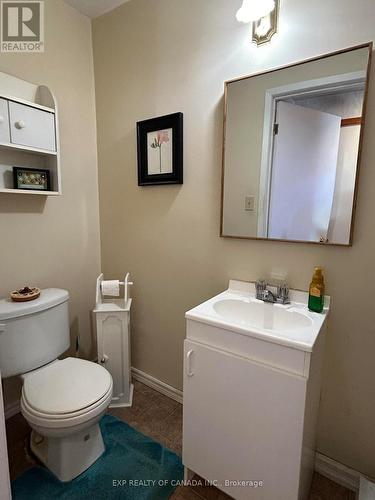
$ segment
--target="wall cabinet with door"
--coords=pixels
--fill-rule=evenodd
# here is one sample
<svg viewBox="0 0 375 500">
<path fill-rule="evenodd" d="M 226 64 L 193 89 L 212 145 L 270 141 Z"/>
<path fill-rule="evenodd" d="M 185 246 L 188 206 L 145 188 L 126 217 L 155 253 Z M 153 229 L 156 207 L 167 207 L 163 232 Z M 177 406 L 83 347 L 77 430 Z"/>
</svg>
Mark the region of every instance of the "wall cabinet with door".
<svg viewBox="0 0 375 500">
<path fill-rule="evenodd" d="M 57 108 L 55 98 L 47 87 L 33 84 L 0 72 L 0 193 L 34 194 L 57 195 L 61 194 L 61 180 L 58 125 Z M 35 189 L 31 190 L 21 189 L 16 189 L 13 177 L 13 166 L 25 169 L 33 169 L 48 170 L 50 179 L 50 187 L 48 191 Z"/>
</svg>

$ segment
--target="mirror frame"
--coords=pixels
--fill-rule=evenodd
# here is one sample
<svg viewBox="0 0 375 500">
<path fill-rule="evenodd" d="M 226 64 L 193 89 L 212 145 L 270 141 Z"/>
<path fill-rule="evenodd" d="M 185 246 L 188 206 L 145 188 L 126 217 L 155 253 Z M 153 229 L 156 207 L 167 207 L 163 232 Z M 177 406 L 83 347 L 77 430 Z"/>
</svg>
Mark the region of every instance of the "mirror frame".
<svg viewBox="0 0 375 500">
<path fill-rule="evenodd" d="M 224 106 L 223 129 L 222 156 L 221 193 L 220 226 L 220 237 L 227 238 L 280 242 L 314 244 L 312 245 L 350 247 L 353 245 L 353 238 L 355 217 L 358 193 L 359 176 L 361 164 L 363 141 L 365 127 L 370 75 L 373 49 L 373 41 L 350 47 L 293 63 L 285 65 L 265 71 L 255 73 L 228 80 L 224 82 Z M 366 72 L 366 79 L 362 111 L 362 123 L 359 142 L 358 153 L 352 211 L 350 234 L 349 243 L 345 244 L 341 243 L 320 242 L 316 241 L 291 240 L 268 238 L 253 236 L 239 236 L 227 235 L 223 233 L 224 211 L 224 193 L 225 171 L 225 156 L 226 134 L 228 99 L 228 86 L 232 83 L 268 74 L 320 60 L 364 48 L 368 48 L 368 60 Z"/>
</svg>

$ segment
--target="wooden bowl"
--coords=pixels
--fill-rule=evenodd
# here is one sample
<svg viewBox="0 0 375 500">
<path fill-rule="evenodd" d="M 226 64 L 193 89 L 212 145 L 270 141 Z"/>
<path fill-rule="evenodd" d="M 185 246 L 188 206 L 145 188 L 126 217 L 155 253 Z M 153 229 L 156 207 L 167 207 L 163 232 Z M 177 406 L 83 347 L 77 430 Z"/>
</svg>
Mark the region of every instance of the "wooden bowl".
<svg viewBox="0 0 375 500">
<path fill-rule="evenodd" d="M 10 296 L 13 301 L 18 302 L 24 302 L 31 301 L 37 299 L 40 295 L 41 292 L 39 288 L 33 287 L 28 289 L 31 290 L 26 292 L 23 291 L 24 289 L 14 291 L 10 293 Z"/>
</svg>

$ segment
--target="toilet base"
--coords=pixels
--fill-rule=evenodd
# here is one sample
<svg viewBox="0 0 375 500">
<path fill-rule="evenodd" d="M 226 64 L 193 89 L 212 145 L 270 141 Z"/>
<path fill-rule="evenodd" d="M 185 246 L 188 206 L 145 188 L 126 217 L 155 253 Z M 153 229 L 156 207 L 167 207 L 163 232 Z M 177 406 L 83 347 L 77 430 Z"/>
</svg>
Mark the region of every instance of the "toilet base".
<svg viewBox="0 0 375 500">
<path fill-rule="evenodd" d="M 105 448 L 100 428 L 98 422 L 92 426 L 76 433 L 61 437 L 44 437 L 33 429 L 30 440 L 30 446 L 32 451 L 36 456 L 60 481 L 65 482 L 70 481 L 89 468 L 104 452 Z"/>
</svg>

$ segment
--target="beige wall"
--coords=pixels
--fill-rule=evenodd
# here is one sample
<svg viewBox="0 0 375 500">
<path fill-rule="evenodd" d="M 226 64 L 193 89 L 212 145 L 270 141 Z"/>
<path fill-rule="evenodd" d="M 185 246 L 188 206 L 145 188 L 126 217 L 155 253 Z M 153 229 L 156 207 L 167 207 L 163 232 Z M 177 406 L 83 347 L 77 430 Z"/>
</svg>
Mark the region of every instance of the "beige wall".
<svg viewBox="0 0 375 500">
<path fill-rule="evenodd" d="M 332 295 L 332 311 L 327 342 L 327 357 L 319 429 L 319 451 L 363 472 L 375 476 L 375 377 L 374 366 L 375 344 L 374 308 L 375 250 L 374 215 L 375 183 L 375 75 L 373 70 L 353 248 L 320 247 L 304 244 L 219 239 L 222 116 L 223 112 L 223 82 L 228 79 L 367 41 L 375 37 L 374 0 L 361 0 L 359 5 L 351 0 L 283 0 L 279 34 L 269 46 L 258 49 L 250 43 L 248 26 L 238 24 L 233 16 L 240 3 L 222 0 L 134 0 L 93 22 L 94 56 L 96 84 L 102 246 L 103 267 L 107 277 L 117 277 L 130 270 L 135 281 L 132 337 L 134 366 L 178 388 L 182 387 L 182 345 L 185 334 L 184 312 L 201 301 L 226 288 L 229 278 L 253 280 L 276 268 L 287 271 L 292 287 L 307 289 L 314 265 L 323 265 L 326 270 L 328 293 Z M 137 187 L 135 121 L 177 111 L 185 112 L 185 181 L 183 186 Z"/>
<path fill-rule="evenodd" d="M 6 296 L 11 289 L 27 284 L 43 287 L 60 287 L 69 290 L 71 297 L 70 310 L 71 316 L 72 346 L 78 333 L 81 337 L 82 356 L 92 357 L 90 313 L 94 301 L 96 277 L 100 269 L 100 255 L 95 110 L 91 31 L 91 21 L 60 0 L 49 0 L 45 3 L 46 15 L 45 28 L 46 50 L 45 54 L 0 54 L 0 70 L 31 82 L 48 85 L 55 94 L 59 107 L 63 196 L 47 198 L 34 196 L 0 194 L 0 297 Z M 5 401 L 9 406 L 18 396 L 18 383 L 13 379 L 5 380 Z"/>
</svg>

